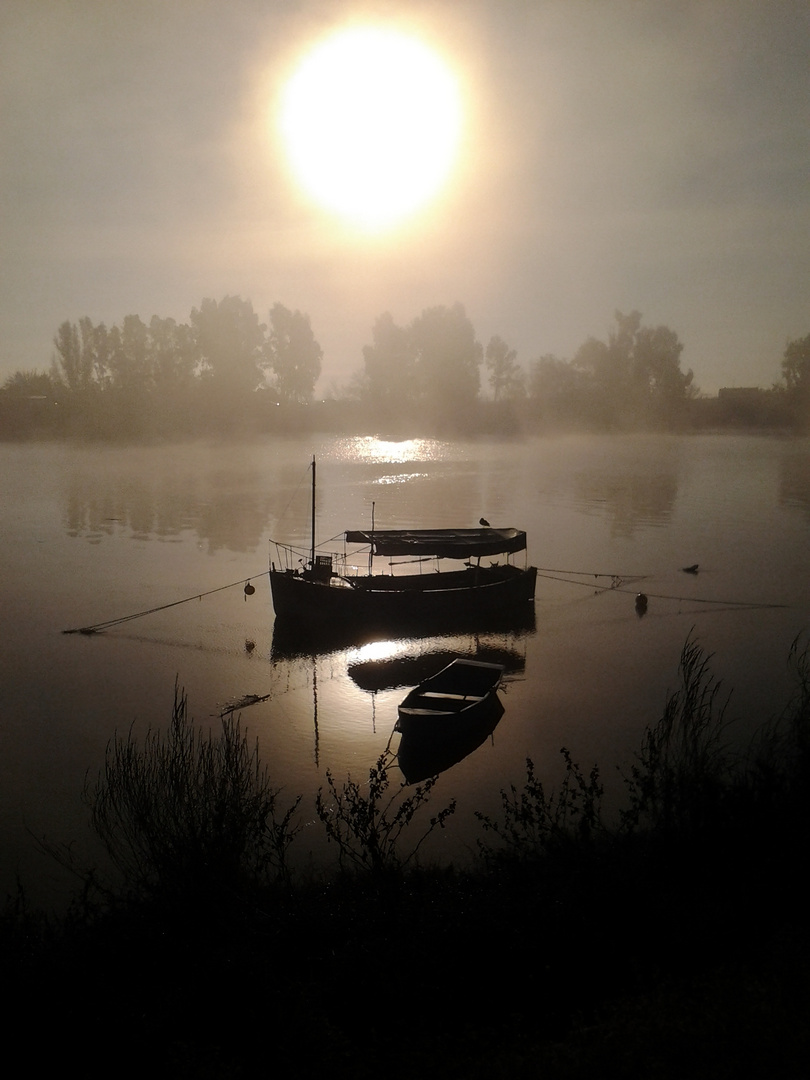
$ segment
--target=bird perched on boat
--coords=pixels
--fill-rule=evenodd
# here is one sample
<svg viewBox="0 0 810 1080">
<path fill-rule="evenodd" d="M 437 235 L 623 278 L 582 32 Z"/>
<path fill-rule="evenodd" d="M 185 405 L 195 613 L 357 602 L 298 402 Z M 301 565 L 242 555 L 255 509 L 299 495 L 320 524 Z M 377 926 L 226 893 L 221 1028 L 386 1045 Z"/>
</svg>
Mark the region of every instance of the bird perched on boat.
<svg viewBox="0 0 810 1080">
<path fill-rule="evenodd" d="M 490 527 L 490 523 L 484 518 L 482 516 L 479 520 L 479 524 L 483 527 Z"/>
<path fill-rule="evenodd" d="M 645 593 L 638 593 L 635 600 L 635 606 L 636 612 L 639 617 L 643 616 L 646 612 L 648 603 L 648 599 Z"/>
</svg>

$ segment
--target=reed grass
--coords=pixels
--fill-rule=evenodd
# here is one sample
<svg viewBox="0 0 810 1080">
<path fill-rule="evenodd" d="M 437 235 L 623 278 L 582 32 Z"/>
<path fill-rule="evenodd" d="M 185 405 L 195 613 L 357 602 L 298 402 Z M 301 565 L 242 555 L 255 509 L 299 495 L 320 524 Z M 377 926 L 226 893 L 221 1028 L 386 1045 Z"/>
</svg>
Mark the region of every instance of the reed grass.
<svg viewBox="0 0 810 1080">
<path fill-rule="evenodd" d="M 15 1016 L 46 1022 L 59 1061 L 69 1044 L 97 1046 L 98 1075 L 130 1063 L 138 1076 L 162 1062 L 174 1078 L 238 1077 L 271 1067 L 342 1077 L 436 1075 L 545 1076 L 578 1080 L 604 1074 L 660 1078 L 805 1075 L 810 1046 L 810 921 L 806 911 L 807 831 L 810 826 L 810 647 L 797 638 L 788 656 L 796 687 L 783 712 L 763 726 L 747 753 L 734 746 L 727 696 L 711 672 L 711 658 L 690 634 L 680 655 L 678 684 L 626 772 L 619 773 L 626 804 L 608 819 L 600 769 L 582 770 L 566 748 L 561 784 L 545 788 L 528 758 L 525 783 L 501 791 L 501 815 L 482 817 L 481 861 L 469 869 L 419 866 L 420 845 L 456 811 L 454 802 L 431 814 L 436 779 L 412 788 L 397 784 L 389 751 L 376 762 L 366 781 L 328 779 L 318 795 L 318 817 L 348 874 L 293 879 L 286 854 L 298 835 L 295 801 L 284 811 L 257 750 L 235 720 L 206 735 L 189 718 L 185 694 L 177 690 L 169 731 L 113 740 L 97 782 L 85 789 L 93 823 L 123 878 L 123 901 L 64 921 L 61 936 L 18 902 L 0 921 Z M 253 900 L 234 921 L 230 897 L 238 892 Z M 194 918 L 201 896 L 212 901 Z"/>
<path fill-rule="evenodd" d="M 140 745 L 131 728 L 125 738 L 115 737 L 108 746 L 103 771 L 84 791 L 93 827 L 121 875 L 125 890 L 135 895 L 193 895 L 197 904 L 207 893 L 233 889 L 246 882 L 286 879 L 288 873 L 287 852 L 300 827 L 294 819 L 300 796 L 284 811 L 279 804 L 281 789 L 272 787 L 267 766 L 261 762 L 258 743 L 250 745 L 237 716 L 223 715 L 219 733 L 201 731 L 189 716 L 187 695 L 176 686 L 171 721 L 166 733 L 151 728 Z"/>
<path fill-rule="evenodd" d="M 726 716 L 731 695 L 721 699 L 721 686 L 711 672 L 711 657 L 690 634 L 683 647 L 679 663 L 680 688 L 668 695 L 663 714 L 658 723 L 645 729 L 640 749 L 624 780 L 629 804 L 621 813 L 622 828 L 629 832 L 645 831 L 664 837 L 694 837 L 715 819 L 735 777 L 734 755 L 726 738 L 730 722 Z"/>
</svg>

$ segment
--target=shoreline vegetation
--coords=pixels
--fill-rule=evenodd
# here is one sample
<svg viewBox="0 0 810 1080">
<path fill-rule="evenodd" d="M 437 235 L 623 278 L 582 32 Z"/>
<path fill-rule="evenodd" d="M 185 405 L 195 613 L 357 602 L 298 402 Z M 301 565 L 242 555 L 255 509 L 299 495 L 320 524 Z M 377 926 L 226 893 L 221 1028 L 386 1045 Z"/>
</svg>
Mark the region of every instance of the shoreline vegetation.
<svg viewBox="0 0 810 1080">
<path fill-rule="evenodd" d="M 385 753 L 362 780 L 328 776 L 317 797 L 316 816 L 335 849 L 335 866 L 322 872 L 293 873 L 288 856 L 300 832 L 299 800 L 273 785 L 271 769 L 231 715 L 215 735 L 195 726 L 185 693 L 176 687 L 173 717 L 165 734 L 117 737 L 108 748 L 105 766 L 84 792 L 90 819 L 116 874 L 76 866 L 68 847 L 46 850 L 78 876 L 79 888 L 67 912 L 57 916 L 30 909 L 22 887 L 8 899 L 0 921 L 11 1031 L 35 1024 L 44 1037 L 24 1051 L 30 1064 L 75 1062 L 82 1076 L 244 1077 L 279 1066 L 328 1077 L 414 1076 L 723 1078 L 807 1075 L 810 1050 L 810 925 L 806 902 L 807 839 L 810 822 L 810 644 L 797 638 L 787 658 L 795 678 L 792 698 L 743 748 L 734 744 L 727 698 L 711 673 L 711 658 L 690 635 L 680 657 L 680 681 L 626 769 L 615 774 L 625 798 L 611 815 L 603 809 L 606 781 L 598 766 L 584 771 L 569 748 L 562 748 L 562 781 L 552 790 L 542 786 L 529 759 L 524 780 L 502 791 L 499 816 L 481 816 L 477 858 L 470 868 L 420 863 L 421 840 L 443 826 L 456 807 L 441 800 L 442 778 L 401 787 Z"/>
<path fill-rule="evenodd" d="M 415 438 L 514 437 L 567 434 L 652 432 L 680 434 L 721 432 L 802 435 L 810 434 L 810 412 L 796 411 L 778 390 L 733 391 L 685 402 L 677 417 L 665 420 L 595 417 L 582 414 L 535 409 L 528 403 L 477 402 L 466 407 L 462 416 L 428 410 L 416 411 L 379 409 L 364 403 L 336 399 L 290 404 L 277 403 L 265 392 L 256 392 L 226 406 L 205 392 L 163 396 L 159 399 L 122 397 L 99 404 L 63 397 L 24 397 L 0 393 L 0 442 L 41 442 L 62 440 L 112 445 L 136 442 L 177 442 L 209 437 L 232 438 L 310 434 L 337 435 L 373 435 L 398 441 Z"/>
<path fill-rule="evenodd" d="M 388 311 L 378 316 L 371 328 L 371 343 L 362 347 L 362 364 L 345 385 L 316 396 L 324 356 L 306 313 L 275 303 L 263 324 L 249 300 L 227 295 L 220 302 L 206 297 L 184 323 L 154 315 L 148 325 L 137 315 L 127 315 L 120 326 L 94 323 L 88 316 L 58 326 L 49 372 L 17 371 L 0 386 L 0 439 L 77 438 L 105 441 L 297 432 L 382 435 L 389 438 L 482 434 L 507 435 L 564 431 L 680 431 L 735 426 L 797 431 L 810 431 L 810 335 L 786 343 L 781 364 L 781 379 L 770 388 L 734 387 L 721 389 L 715 398 L 701 395 L 692 371 L 680 366 L 684 345 L 670 327 L 644 325 L 640 311 L 616 312 L 605 341 L 589 337 L 570 360 L 546 353 L 522 365 L 508 342 L 495 334 L 484 347 L 462 303 L 427 308 L 405 325 L 398 325 Z"/>
</svg>

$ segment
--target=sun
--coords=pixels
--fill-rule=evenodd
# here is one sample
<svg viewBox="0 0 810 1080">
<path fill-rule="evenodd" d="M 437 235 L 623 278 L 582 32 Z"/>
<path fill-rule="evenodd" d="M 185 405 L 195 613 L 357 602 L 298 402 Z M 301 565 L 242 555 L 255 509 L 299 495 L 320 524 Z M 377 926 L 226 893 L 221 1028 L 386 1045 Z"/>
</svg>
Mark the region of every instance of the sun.
<svg viewBox="0 0 810 1080">
<path fill-rule="evenodd" d="M 458 83 L 447 63 L 421 40 L 398 31 L 369 27 L 354 27 L 332 35 L 305 56 L 285 86 L 280 109 L 280 130 L 292 171 L 304 191 L 322 207 L 367 230 L 377 231 L 395 226 L 427 204 L 446 184 L 457 156 L 462 126 L 462 109 Z"/>
</svg>

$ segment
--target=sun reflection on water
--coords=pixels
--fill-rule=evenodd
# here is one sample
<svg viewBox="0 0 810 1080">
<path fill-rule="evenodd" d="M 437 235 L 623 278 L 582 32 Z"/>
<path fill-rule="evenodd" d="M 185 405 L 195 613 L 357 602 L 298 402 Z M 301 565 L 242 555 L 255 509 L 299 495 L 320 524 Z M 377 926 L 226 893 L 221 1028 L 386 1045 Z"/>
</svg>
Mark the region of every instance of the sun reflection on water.
<svg viewBox="0 0 810 1080">
<path fill-rule="evenodd" d="M 382 464 L 398 464 L 410 462 L 434 462 L 443 460 L 451 448 L 448 443 L 436 439 L 418 438 L 396 441 L 387 440 L 372 436 L 359 436 L 338 440 L 335 448 L 336 456 L 343 460 L 359 460 L 367 463 Z M 409 479 L 413 474 L 408 474 L 402 478 Z M 386 482 L 392 482 L 392 478 L 388 477 Z"/>
<path fill-rule="evenodd" d="M 347 655 L 350 663 L 363 663 L 382 660 L 392 660 L 408 653 L 413 644 L 409 638 L 399 640 L 381 640 L 368 643 L 349 650 Z"/>
</svg>

